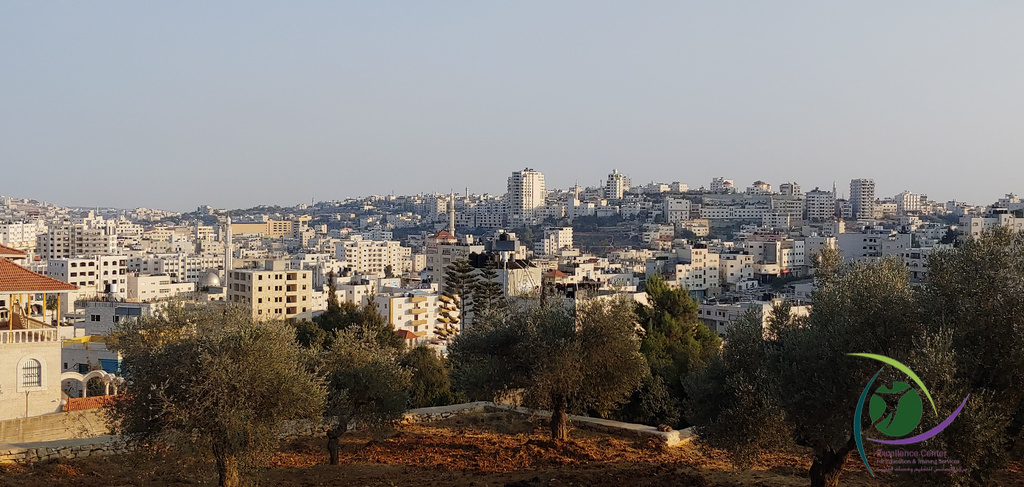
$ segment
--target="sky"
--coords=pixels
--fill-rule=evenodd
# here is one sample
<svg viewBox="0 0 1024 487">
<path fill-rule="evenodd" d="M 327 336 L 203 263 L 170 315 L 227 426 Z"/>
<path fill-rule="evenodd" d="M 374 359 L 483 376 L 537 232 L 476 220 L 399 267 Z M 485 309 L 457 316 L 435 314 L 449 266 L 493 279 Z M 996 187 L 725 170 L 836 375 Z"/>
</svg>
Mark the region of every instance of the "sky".
<svg viewBox="0 0 1024 487">
<path fill-rule="evenodd" d="M 851 178 L 874 178 L 878 197 L 909 190 L 937 199 L 987 204 L 1009 192 L 1024 193 L 1024 2 L 907 1 L 903 2 L 619 1 L 446 1 L 44 2 L 0 0 L 0 194 L 75 206 L 148 207 L 188 212 L 203 204 L 226 208 L 332 200 L 376 194 L 466 191 L 501 194 L 510 172 L 528 167 L 544 172 L 549 189 L 598 184 L 615 168 L 637 183 L 681 181 L 697 188 L 722 175 L 744 188 L 756 180 L 799 183 L 805 190 L 836 184 L 847 195 Z"/>
</svg>

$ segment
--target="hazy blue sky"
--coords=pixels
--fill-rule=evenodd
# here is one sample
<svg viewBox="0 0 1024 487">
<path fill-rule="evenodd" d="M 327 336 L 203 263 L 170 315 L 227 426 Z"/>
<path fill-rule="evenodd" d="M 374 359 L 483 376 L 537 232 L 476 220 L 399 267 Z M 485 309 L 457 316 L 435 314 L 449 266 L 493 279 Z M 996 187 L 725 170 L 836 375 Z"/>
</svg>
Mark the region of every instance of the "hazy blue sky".
<svg viewBox="0 0 1024 487">
<path fill-rule="evenodd" d="M 682 181 L 696 188 L 721 175 L 744 187 L 759 178 L 774 184 L 793 179 L 807 189 L 836 183 L 846 193 L 851 177 L 875 178 L 879 196 L 907 189 L 937 198 L 989 203 L 1004 193 L 1024 191 L 1024 2 L 786 2 L 596 2 L 427 2 L 45 2 L 0 0 L 0 194 L 38 198 L 64 205 L 143 206 L 189 211 L 201 203 L 224 207 L 295 203 L 373 194 L 448 191 L 503 192 L 508 173 L 529 166 L 545 173 L 549 187 L 595 184 L 615 167 L 638 183 Z"/>
</svg>

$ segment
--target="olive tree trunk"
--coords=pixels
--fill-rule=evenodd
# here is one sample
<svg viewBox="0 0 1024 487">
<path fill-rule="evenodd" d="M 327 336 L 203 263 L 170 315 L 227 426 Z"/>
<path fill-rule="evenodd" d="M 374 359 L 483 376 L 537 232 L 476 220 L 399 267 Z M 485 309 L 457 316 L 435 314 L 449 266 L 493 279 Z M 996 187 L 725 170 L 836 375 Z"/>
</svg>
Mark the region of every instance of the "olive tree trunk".
<svg viewBox="0 0 1024 487">
<path fill-rule="evenodd" d="M 218 475 L 218 486 L 223 487 L 238 487 L 240 483 L 239 469 L 237 456 L 231 452 L 229 448 L 218 443 L 214 443 L 213 447 L 213 451 L 216 462 L 216 467 Z"/>
<path fill-rule="evenodd" d="M 329 460 L 330 465 L 339 465 L 339 439 L 346 431 L 340 425 L 327 430 L 326 434 L 327 442 L 327 448 L 329 453 L 330 461 Z"/>
<path fill-rule="evenodd" d="M 550 424 L 552 439 L 557 441 L 566 440 L 568 437 L 567 416 L 566 412 L 567 408 L 567 403 L 566 398 L 562 395 L 555 395 L 553 398 Z"/>
<path fill-rule="evenodd" d="M 837 451 L 828 450 L 816 452 L 815 457 L 809 471 L 811 487 L 837 487 L 839 484 L 839 479 L 844 465 L 849 455 L 855 447 L 850 444 L 848 444 Z"/>
</svg>

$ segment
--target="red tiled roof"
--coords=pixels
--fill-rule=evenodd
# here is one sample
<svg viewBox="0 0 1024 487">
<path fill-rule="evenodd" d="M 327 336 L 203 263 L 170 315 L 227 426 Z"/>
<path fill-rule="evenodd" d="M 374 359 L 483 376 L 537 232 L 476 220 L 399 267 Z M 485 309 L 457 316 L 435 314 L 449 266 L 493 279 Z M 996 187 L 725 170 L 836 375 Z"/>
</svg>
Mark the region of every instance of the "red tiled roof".
<svg viewBox="0 0 1024 487">
<path fill-rule="evenodd" d="M 26 252 L 16 249 L 0 244 L 0 257 L 17 258 L 23 258 L 27 256 Z"/>
<path fill-rule="evenodd" d="M 4 258 L 0 258 L 0 293 L 19 292 L 73 291 L 78 289 L 77 286 L 30 271 Z"/>
<path fill-rule="evenodd" d="M 65 405 L 63 407 L 63 411 L 75 411 L 99 408 L 104 407 L 111 404 L 115 396 L 92 396 L 94 397 L 76 398 L 68 398 Z"/>
<path fill-rule="evenodd" d="M 450 233 L 444 230 L 440 230 L 442 231 L 438 231 L 435 235 L 431 236 L 431 238 L 438 239 L 455 239 L 456 237 Z"/>
<path fill-rule="evenodd" d="M 399 337 L 406 340 L 413 339 L 418 337 L 415 333 L 408 330 L 398 330 L 397 333 Z"/>
<path fill-rule="evenodd" d="M 543 278 L 563 278 L 568 277 L 568 275 L 560 271 L 556 270 L 553 270 L 543 275 Z"/>
</svg>

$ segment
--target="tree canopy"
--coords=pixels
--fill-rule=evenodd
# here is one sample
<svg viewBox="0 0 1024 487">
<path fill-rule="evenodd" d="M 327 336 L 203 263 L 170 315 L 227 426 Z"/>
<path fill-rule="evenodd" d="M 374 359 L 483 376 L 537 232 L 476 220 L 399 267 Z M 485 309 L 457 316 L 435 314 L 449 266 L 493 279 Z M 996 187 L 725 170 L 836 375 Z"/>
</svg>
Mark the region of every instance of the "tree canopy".
<svg viewBox="0 0 1024 487">
<path fill-rule="evenodd" d="M 399 349 L 380 342 L 374 332 L 363 330 L 361 324 L 338 331 L 330 350 L 325 352 L 323 360 L 327 381 L 327 401 L 324 415 L 327 426 L 327 444 L 331 465 L 338 465 L 339 438 L 355 424 L 372 427 L 386 426 L 401 416 L 408 406 L 411 372 L 399 364 Z"/>
<path fill-rule="evenodd" d="M 819 287 L 814 296 L 814 308 L 807 321 L 790 326 L 794 321 L 786 316 L 773 317 L 776 330 L 765 330 L 758 312 L 749 314 L 730 331 L 722 352 L 711 361 L 709 367 L 687 378 L 687 414 L 696 425 L 699 441 L 705 445 L 730 450 L 741 463 L 762 452 L 793 444 L 811 448 L 814 453 L 810 474 L 812 486 L 836 486 L 843 463 L 856 446 L 850 415 L 836 412 L 849 411 L 875 370 L 874 364 L 846 354 L 866 351 L 906 361 L 915 341 L 923 332 L 905 266 L 897 259 L 887 259 L 871 264 L 858 263 L 845 267 L 835 265 L 834 249 L 823 252 L 826 265 L 819 267 Z"/>
<path fill-rule="evenodd" d="M 622 420 L 655 425 L 662 424 L 677 426 L 682 418 L 680 402 L 686 395 L 681 381 L 692 370 L 704 365 L 720 349 L 721 339 L 697 318 L 698 305 L 684 288 L 670 288 L 662 277 L 654 274 L 646 283 L 646 291 L 650 306 L 637 305 L 637 315 L 644 332 L 640 348 L 649 365 L 649 377 L 617 414 Z"/>
<path fill-rule="evenodd" d="M 501 315 L 494 313 L 481 316 L 474 326 L 459 336 L 449 347 L 453 381 L 474 397 L 516 397 L 529 407 L 550 410 L 552 414 L 551 428 L 552 438 L 558 440 L 567 439 L 566 412 L 594 410 L 607 413 L 626 399 L 639 385 L 646 371 L 646 363 L 639 351 L 639 341 L 634 330 L 636 317 L 631 302 L 620 299 L 612 302 L 597 300 L 579 303 L 574 310 L 559 304 L 523 305 L 509 313 Z"/>
<path fill-rule="evenodd" d="M 451 389 L 450 373 L 445 358 L 429 347 L 419 346 L 408 351 L 400 360 L 400 364 L 410 370 L 412 374 L 410 381 L 410 407 L 417 408 L 447 405 L 457 402 L 457 395 Z"/>
<path fill-rule="evenodd" d="M 187 444 L 212 453 L 216 460 L 220 486 L 239 485 L 239 468 L 255 461 L 259 455 L 273 447 L 278 434 L 288 421 L 319 419 L 325 396 L 325 385 L 311 367 L 309 354 L 296 343 L 293 329 L 279 321 L 255 321 L 248 310 L 235 307 L 208 307 L 188 308 L 173 304 L 158 316 L 122 321 L 113 332 L 108 345 L 122 356 L 122 371 L 127 380 L 126 394 L 119 395 L 109 411 L 111 424 L 116 432 L 137 441 L 154 444 Z"/>
</svg>

